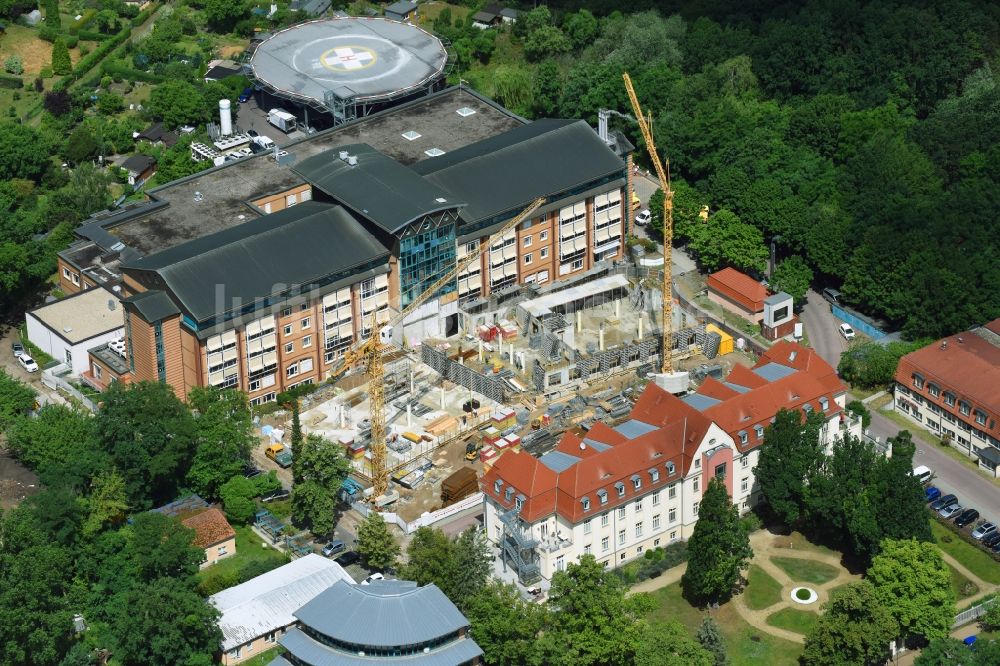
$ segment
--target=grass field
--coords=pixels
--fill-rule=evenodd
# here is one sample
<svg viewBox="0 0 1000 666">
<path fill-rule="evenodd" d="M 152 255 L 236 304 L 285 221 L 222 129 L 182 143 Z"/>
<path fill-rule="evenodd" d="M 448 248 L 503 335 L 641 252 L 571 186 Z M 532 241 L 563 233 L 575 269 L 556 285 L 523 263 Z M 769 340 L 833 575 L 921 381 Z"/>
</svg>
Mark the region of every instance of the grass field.
<svg viewBox="0 0 1000 666">
<path fill-rule="evenodd" d="M 823 563 L 798 558 L 772 557 L 771 561 L 791 577 L 796 582 L 808 583 L 816 585 L 820 585 L 836 578 L 838 571 L 833 567 Z"/>
<path fill-rule="evenodd" d="M 774 637 L 753 628 L 744 621 L 730 602 L 711 614 L 722 629 L 731 666 L 757 666 L 764 663 L 770 666 L 796 666 L 802 649 L 800 645 Z M 651 593 L 657 607 L 649 614 L 648 619 L 663 621 L 675 620 L 683 624 L 693 636 L 707 613 L 691 606 L 682 596 L 679 582 Z"/>
<path fill-rule="evenodd" d="M 937 521 L 931 519 L 931 528 L 935 541 L 940 548 L 954 558 L 966 568 L 984 581 L 994 584 L 1000 584 L 1000 563 L 993 559 L 992 555 L 981 549 L 966 542 Z M 948 541 L 944 541 L 944 537 L 948 537 Z"/>
<path fill-rule="evenodd" d="M 748 576 L 748 583 L 744 593 L 746 605 L 753 610 L 761 610 L 770 606 L 781 600 L 781 584 L 760 567 L 756 565 L 751 565 Z"/>
<path fill-rule="evenodd" d="M 816 613 L 792 608 L 785 608 L 768 616 L 767 620 L 768 624 L 804 635 L 808 635 L 818 622 L 820 616 Z"/>
<path fill-rule="evenodd" d="M 275 647 L 260 653 L 250 659 L 240 662 L 240 666 L 266 666 L 284 650 L 279 646 Z"/>
<path fill-rule="evenodd" d="M 275 568 L 288 562 L 289 558 L 284 554 L 270 547 L 261 547 L 262 540 L 247 526 L 235 526 L 236 536 L 236 553 L 203 570 L 198 573 L 199 579 L 204 581 L 216 577 L 222 577 L 234 575 L 240 568 L 254 561 L 263 561 L 270 565 L 270 568 Z"/>
<path fill-rule="evenodd" d="M 951 575 L 951 581 L 952 587 L 956 595 L 956 600 L 961 600 L 977 593 L 980 589 L 966 577 L 951 566 L 947 565 Z"/>
</svg>

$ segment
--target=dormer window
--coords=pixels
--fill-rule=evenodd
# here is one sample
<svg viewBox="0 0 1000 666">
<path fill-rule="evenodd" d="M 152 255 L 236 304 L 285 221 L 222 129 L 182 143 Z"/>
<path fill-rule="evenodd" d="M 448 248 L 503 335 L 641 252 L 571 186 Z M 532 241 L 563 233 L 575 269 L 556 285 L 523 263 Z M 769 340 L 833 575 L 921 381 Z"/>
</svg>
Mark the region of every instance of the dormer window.
<svg viewBox="0 0 1000 666">
<path fill-rule="evenodd" d="M 607 504 L 608 500 L 608 495 L 606 490 L 601 489 L 597 492 L 601 505 Z"/>
<path fill-rule="evenodd" d="M 928 385 L 928 389 L 931 396 L 936 397 L 940 396 L 940 389 L 935 383 L 931 383 Z"/>
<path fill-rule="evenodd" d="M 740 443 L 744 445 L 748 443 L 748 434 L 745 430 L 741 430 L 738 434 L 740 441 Z"/>
<path fill-rule="evenodd" d="M 914 373 L 912 376 L 913 386 L 919 389 L 922 389 L 924 385 L 924 379 L 919 373 Z"/>
<path fill-rule="evenodd" d="M 633 484 L 634 490 L 639 490 L 641 487 L 641 478 L 638 474 L 634 474 L 631 478 Z"/>
<path fill-rule="evenodd" d="M 659 479 L 659 471 L 654 468 L 648 470 L 651 477 L 651 482 L 656 483 Z"/>
<path fill-rule="evenodd" d="M 591 505 L 590 500 L 588 497 L 584 497 L 581 501 L 582 503 L 583 511 L 586 512 L 590 510 L 591 509 Z"/>
<path fill-rule="evenodd" d="M 519 511 L 522 509 L 525 500 L 525 496 L 519 494 L 516 499 L 515 504 L 515 509 Z"/>
<path fill-rule="evenodd" d="M 496 479 L 494 483 L 494 490 L 497 495 L 500 493 L 503 482 L 501 479 Z"/>
<path fill-rule="evenodd" d="M 764 430 L 763 426 L 759 425 L 755 425 L 754 427 L 757 440 L 758 439 L 762 439 L 764 435 Z"/>
<path fill-rule="evenodd" d="M 514 491 L 513 487 L 508 487 L 505 492 L 505 501 L 509 502 L 512 500 Z"/>
<path fill-rule="evenodd" d="M 624 497 L 625 493 L 625 488 L 624 483 L 620 482 L 616 482 L 615 487 L 618 493 L 618 497 Z"/>
<path fill-rule="evenodd" d="M 829 407 L 829 400 L 825 397 L 820 397 L 819 400 L 820 407 L 823 412 L 827 411 Z"/>
<path fill-rule="evenodd" d="M 810 403 L 806 403 L 802 406 L 803 410 L 806 414 L 807 415 L 813 411 L 813 407 Z"/>
<path fill-rule="evenodd" d="M 944 401 L 947 406 L 954 407 L 956 398 L 954 394 L 950 392 L 944 392 Z"/>
<path fill-rule="evenodd" d="M 666 465 L 666 469 L 668 476 L 673 475 L 675 472 L 675 466 L 673 462 L 668 462 Z"/>
</svg>

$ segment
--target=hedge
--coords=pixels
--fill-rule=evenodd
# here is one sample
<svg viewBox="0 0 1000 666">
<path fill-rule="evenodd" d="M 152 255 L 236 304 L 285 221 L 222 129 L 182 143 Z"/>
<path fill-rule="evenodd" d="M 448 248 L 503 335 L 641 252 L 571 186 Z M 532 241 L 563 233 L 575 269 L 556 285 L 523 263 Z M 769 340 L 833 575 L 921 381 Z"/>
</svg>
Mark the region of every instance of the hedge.
<svg viewBox="0 0 1000 666">
<path fill-rule="evenodd" d="M 87 9 L 81 14 L 80 18 L 72 23 L 69 27 L 67 31 L 70 35 L 77 35 L 81 29 L 83 29 L 86 25 L 92 21 L 97 12 L 97 9 Z"/>
<path fill-rule="evenodd" d="M 158 10 L 160 6 L 160 2 L 155 2 L 141 12 L 135 17 L 130 20 L 132 26 L 137 27 L 146 21 L 154 12 Z"/>
<path fill-rule="evenodd" d="M 4 88 L 19 89 L 24 87 L 24 82 L 22 78 L 5 74 L 0 74 L 0 87 Z"/>
<path fill-rule="evenodd" d="M 86 30 L 82 30 L 77 33 L 77 37 L 81 40 L 97 42 L 99 43 L 111 39 L 116 35 L 112 34 L 107 34 L 95 31 Z"/>
<path fill-rule="evenodd" d="M 102 66 L 102 70 L 105 74 L 133 81 L 141 81 L 153 83 L 161 83 L 166 80 L 166 77 L 153 73 L 147 72 L 129 67 L 120 63 L 112 62 L 105 62 Z"/>
<path fill-rule="evenodd" d="M 64 77 L 54 86 L 54 90 L 63 90 L 79 79 L 99 62 L 105 58 L 110 52 L 127 40 L 131 32 L 131 27 L 124 28 L 112 38 L 102 43 L 92 52 L 80 60 L 77 64 L 72 73 Z"/>
<path fill-rule="evenodd" d="M 679 565 L 688 560 L 687 549 L 687 541 L 677 541 L 666 546 L 647 550 L 642 558 L 633 561 L 623 567 L 615 568 L 612 572 L 623 580 L 626 584 L 630 585 L 657 577 L 667 570 Z"/>
</svg>

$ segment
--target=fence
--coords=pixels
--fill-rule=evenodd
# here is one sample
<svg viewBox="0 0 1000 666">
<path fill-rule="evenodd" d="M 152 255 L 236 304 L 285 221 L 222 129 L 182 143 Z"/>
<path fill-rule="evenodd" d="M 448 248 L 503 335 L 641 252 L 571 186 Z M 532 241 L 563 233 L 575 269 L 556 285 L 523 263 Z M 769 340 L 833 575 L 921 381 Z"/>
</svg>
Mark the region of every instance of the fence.
<svg viewBox="0 0 1000 666">
<path fill-rule="evenodd" d="M 990 606 L 997 602 L 998 597 L 994 597 L 958 613 L 955 617 L 952 627 L 954 629 L 978 619 L 984 615 Z"/>
<path fill-rule="evenodd" d="M 860 315 L 840 306 L 831 303 L 831 311 L 835 317 L 847 323 L 856 330 L 860 331 L 874 340 L 878 340 L 886 336 L 886 332 L 880 329 Z"/>
<path fill-rule="evenodd" d="M 478 509 L 483 503 L 483 494 L 479 492 L 442 509 L 431 513 L 427 513 L 410 522 L 406 522 L 398 514 L 391 512 L 380 512 L 385 522 L 395 524 L 406 534 L 411 534 L 421 527 L 433 525 L 444 520 L 472 510 Z M 373 510 L 370 506 L 359 502 L 355 502 L 350 505 L 366 518 Z"/>
<path fill-rule="evenodd" d="M 97 408 L 95 404 L 80 391 L 57 375 L 57 373 L 68 371 L 68 367 L 64 364 L 59 364 L 52 368 L 44 370 L 42 373 L 41 380 L 43 384 L 51 389 L 60 391 L 68 394 L 83 404 L 86 408 L 92 412 L 96 412 Z"/>
</svg>

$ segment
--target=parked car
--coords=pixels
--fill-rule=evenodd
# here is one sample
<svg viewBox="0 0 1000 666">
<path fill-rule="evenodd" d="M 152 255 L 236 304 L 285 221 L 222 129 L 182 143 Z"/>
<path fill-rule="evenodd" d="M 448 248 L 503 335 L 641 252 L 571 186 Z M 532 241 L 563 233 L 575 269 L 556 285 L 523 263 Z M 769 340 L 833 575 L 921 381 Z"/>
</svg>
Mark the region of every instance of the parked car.
<svg viewBox="0 0 1000 666">
<path fill-rule="evenodd" d="M 245 103 L 249 101 L 253 94 L 253 87 L 246 87 L 241 93 L 238 98 L 239 103 Z"/>
<path fill-rule="evenodd" d="M 375 581 L 384 580 L 383 574 L 376 572 L 366 578 L 361 584 L 364 585 L 368 585 Z"/>
<path fill-rule="evenodd" d="M 941 497 L 941 490 L 934 486 L 928 486 L 925 490 L 925 501 L 930 502 L 936 500 Z"/>
<path fill-rule="evenodd" d="M 969 525 L 976 521 L 980 516 L 979 512 L 974 509 L 968 509 L 955 519 L 955 525 L 961 528 Z"/>
<path fill-rule="evenodd" d="M 259 132 L 253 129 L 249 129 L 245 131 L 246 135 L 252 138 L 255 138 L 259 136 Z"/>
<path fill-rule="evenodd" d="M 343 541 L 339 540 L 332 540 L 322 550 L 322 554 L 326 557 L 332 557 L 346 550 L 346 547 Z"/>
<path fill-rule="evenodd" d="M 930 468 L 923 465 L 919 465 L 913 469 L 913 475 L 922 483 L 926 483 L 930 480 L 933 475 L 933 472 Z"/>
<path fill-rule="evenodd" d="M 972 532 L 972 536 L 974 539 L 981 540 L 997 532 L 997 526 L 991 522 L 986 522 L 981 524 Z"/>
<path fill-rule="evenodd" d="M 19 358 L 25 353 L 23 345 L 19 342 L 13 342 L 11 348 L 12 346 L 12 353 L 15 358 Z"/>
<path fill-rule="evenodd" d="M 838 290 L 831 288 L 825 288 L 822 293 L 823 298 L 829 302 L 833 305 L 839 304 L 839 299 L 841 294 Z"/>
<path fill-rule="evenodd" d="M 343 567 L 346 567 L 360 562 L 361 556 L 355 551 L 348 551 L 335 558 L 336 562 Z"/>
<path fill-rule="evenodd" d="M 246 479 L 251 479 L 263 473 L 262 470 L 255 465 L 251 463 L 244 464 L 243 475 Z"/>
<path fill-rule="evenodd" d="M 651 217 L 651 213 L 649 209 L 644 209 L 637 214 L 635 220 L 636 224 L 640 226 L 644 226 L 650 223 Z"/>
<path fill-rule="evenodd" d="M 995 553 L 1000 553 L 1000 539 L 999 539 L 992 545 L 991 550 Z"/>
<path fill-rule="evenodd" d="M 982 545 L 986 548 L 992 548 L 1000 542 L 1000 531 L 994 531 L 993 533 L 985 537 L 982 541 Z"/>
<path fill-rule="evenodd" d="M 275 501 L 286 499 L 290 496 L 290 492 L 282 487 L 264 494 L 261 498 L 261 501 L 265 503 Z"/>
<path fill-rule="evenodd" d="M 40 369 L 37 364 L 30 356 L 23 352 L 22 355 L 18 356 L 17 359 L 19 363 L 26 371 L 30 373 L 36 372 Z"/>
<path fill-rule="evenodd" d="M 851 340 L 855 338 L 855 333 L 853 328 L 849 324 L 845 323 L 841 323 L 839 327 L 840 334 L 847 340 Z"/>
<path fill-rule="evenodd" d="M 291 466 L 292 462 L 292 455 L 290 451 L 285 448 L 281 443 L 275 443 L 268 446 L 265 451 L 265 456 L 274 461 L 282 468 L 287 468 Z"/>
<path fill-rule="evenodd" d="M 958 502 L 957 497 L 953 494 L 947 494 L 932 502 L 930 506 L 931 510 L 938 511 L 945 507 Z"/>
<path fill-rule="evenodd" d="M 964 509 L 961 504 L 955 503 L 944 507 L 939 511 L 939 515 L 946 519 L 950 519 L 954 518 L 961 513 Z"/>
</svg>

